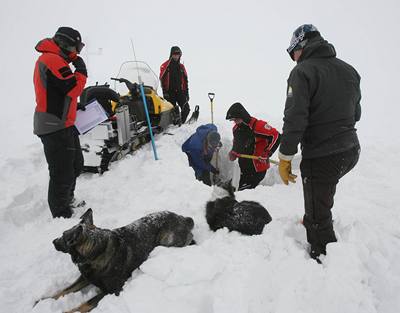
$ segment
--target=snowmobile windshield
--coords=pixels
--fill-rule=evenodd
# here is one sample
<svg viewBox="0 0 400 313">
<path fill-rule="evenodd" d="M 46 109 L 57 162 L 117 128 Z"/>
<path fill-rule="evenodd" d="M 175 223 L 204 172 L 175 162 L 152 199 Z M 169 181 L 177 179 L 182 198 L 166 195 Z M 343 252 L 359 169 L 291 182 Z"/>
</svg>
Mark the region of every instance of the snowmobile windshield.
<svg viewBox="0 0 400 313">
<path fill-rule="evenodd" d="M 118 73 L 117 78 L 123 78 L 128 80 L 132 83 L 140 84 L 140 81 L 144 83 L 144 85 L 153 88 L 156 92 L 158 87 L 159 81 L 157 76 L 147 63 L 140 61 L 127 61 L 122 64 L 120 68 Z M 127 94 L 128 90 L 125 84 L 117 83 L 114 89 L 122 95 Z"/>
</svg>

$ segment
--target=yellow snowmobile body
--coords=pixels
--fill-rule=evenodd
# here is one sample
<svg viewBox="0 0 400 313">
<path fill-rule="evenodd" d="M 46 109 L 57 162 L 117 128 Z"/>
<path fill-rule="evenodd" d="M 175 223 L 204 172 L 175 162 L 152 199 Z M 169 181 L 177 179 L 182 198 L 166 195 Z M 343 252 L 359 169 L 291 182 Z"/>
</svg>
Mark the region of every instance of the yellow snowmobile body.
<svg viewBox="0 0 400 313">
<path fill-rule="evenodd" d="M 151 139 L 142 96 L 140 90 L 139 82 L 143 83 L 146 102 L 153 133 L 161 133 L 172 124 L 180 124 L 180 116 L 172 104 L 157 94 L 158 78 L 146 63 L 140 62 L 124 62 L 117 77 L 111 79 L 119 83 L 112 90 L 108 84 L 86 87 L 80 98 L 80 102 L 85 105 L 95 100 L 99 102 L 109 117 L 109 119 L 95 127 L 87 133 L 81 136 L 81 144 L 84 155 L 84 170 L 92 172 L 103 172 L 107 170 L 109 163 L 120 159 L 125 155 L 136 150 Z"/>
<path fill-rule="evenodd" d="M 163 98 L 158 95 L 154 89 L 150 86 L 145 86 L 144 88 L 147 106 L 153 126 L 159 126 L 163 129 L 167 128 L 171 124 L 177 124 L 176 118 L 174 114 L 174 106 L 169 102 Z M 121 97 L 123 102 L 128 105 L 131 114 L 135 114 L 139 120 L 145 120 L 143 102 L 142 97 L 139 91 L 139 85 L 135 91 L 132 92 L 130 91 L 125 95 Z M 117 107 L 120 103 L 120 101 L 111 101 L 111 106 L 114 113 Z"/>
</svg>

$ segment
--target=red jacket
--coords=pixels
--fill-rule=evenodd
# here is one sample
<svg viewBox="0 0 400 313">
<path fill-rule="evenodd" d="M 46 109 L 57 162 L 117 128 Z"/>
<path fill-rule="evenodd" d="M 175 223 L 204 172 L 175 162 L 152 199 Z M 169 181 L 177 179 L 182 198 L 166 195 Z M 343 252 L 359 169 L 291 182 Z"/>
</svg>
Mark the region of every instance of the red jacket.
<svg viewBox="0 0 400 313">
<path fill-rule="evenodd" d="M 170 59 L 166 61 L 160 66 L 160 79 L 163 92 L 167 92 L 169 89 L 170 75 L 169 70 L 168 68 L 171 61 L 171 59 Z M 181 73 L 182 73 L 181 78 L 181 91 L 182 91 L 186 93 L 188 92 L 188 78 L 186 70 L 184 65 L 180 63 L 179 62 Z"/>
<path fill-rule="evenodd" d="M 243 123 L 234 125 L 233 129 L 234 141 L 232 150 L 238 153 L 254 155 L 255 156 L 265 157 L 269 158 L 277 148 L 280 142 L 280 134 L 276 129 L 270 126 L 267 122 L 251 117 L 250 122 L 247 124 Z M 240 158 L 239 162 L 242 172 L 262 172 L 267 170 L 270 166 L 269 162 L 261 160 Z"/>
<path fill-rule="evenodd" d="M 56 45 L 52 39 L 44 39 L 37 44 L 36 51 L 43 53 L 38 59 L 35 66 L 34 75 L 34 84 L 37 103 L 34 116 L 34 134 L 39 135 L 43 135 L 57 131 L 74 125 L 76 116 L 77 104 L 77 99 L 83 90 L 86 83 L 87 77 L 81 73 L 77 72 L 73 73 L 60 48 Z"/>
</svg>

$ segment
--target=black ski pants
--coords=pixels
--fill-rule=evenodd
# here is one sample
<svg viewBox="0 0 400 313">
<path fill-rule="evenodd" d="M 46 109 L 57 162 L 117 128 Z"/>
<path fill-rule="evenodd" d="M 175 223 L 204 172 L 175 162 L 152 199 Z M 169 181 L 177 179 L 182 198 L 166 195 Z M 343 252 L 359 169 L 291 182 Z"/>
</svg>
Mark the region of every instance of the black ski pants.
<svg viewBox="0 0 400 313">
<path fill-rule="evenodd" d="M 263 180 L 266 174 L 266 170 L 262 172 L 246 173 L 241 173 L 238 190 L 253 189 L 257 187 L 259 183 Z"/>
<path fill-rule="evenodd" d="M 174 105 L 177 110 L 177 105 L 179 105 L 180 109 L 180 111 L 181 123 L 184 124 L 190 111 L 190 107 L 187 98 L 188 100 L 186 93 L 182 92 L 174 91 L 168 91 L 167 95 L 165 99 Z"/>
<path fill-rule="evenodd" d="M 303 186 L 305 213 L 303 222 L 306 229 L 307 239 L 311 246 L 310 256 L 317 257 L 321 254 L 326 254 L 326 245 L 330 242 L 337 242 L 333 227 L 331 210 L 334 203 L 334 197 L 339 179 L 349 172 L 357 163 L 359 158 L 360 149 L 358 146 L 346 151 L 332 155 L 311 159 L 302 159 L 300 166 Z"/>
<path fill-rule="evenodd" d="M 49 174 L 50 178 L 48 192 L 48 203 L 53 217 L 71 217 L 72 213 L 70 205 L 74 195 L 76 179 L 80 174 L 83 168 L 83 157 L 80 144 L 78 132 L 74 126 L 46 135 L 40 136 L 44 149 L 46 160 L 48 164 Z"/>
<path fill-rule="evenodd" d="M 197 179 L 207 185 L 210 186 L 212 185 L 211 178 L 211 173 L 207 171 L 203 171 L 202 175 L 199 177 Z"/>
</svg>

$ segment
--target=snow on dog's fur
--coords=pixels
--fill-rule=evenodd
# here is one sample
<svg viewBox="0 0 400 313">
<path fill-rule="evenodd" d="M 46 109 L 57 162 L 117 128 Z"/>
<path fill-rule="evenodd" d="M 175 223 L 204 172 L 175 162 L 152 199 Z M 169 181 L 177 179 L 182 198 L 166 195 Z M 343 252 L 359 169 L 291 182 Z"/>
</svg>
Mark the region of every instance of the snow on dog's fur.
<svg viewBox="0 0 400 313">
<path fill-rule="evenodd" d="M 260 203 L 253 201 L 243 201 L 239 202 L 235 199 L 234 190 L 231 184 L 231 180 L 214 186 L 212 197 L 212 200 L 207 202 L 206 207 L 206 219 L 211 230 L 215 231 L 218 229 L 226 227 L 231 231 L 237 231 L 243 234 L 252 235 L 261 234 L 265 225 L 269 223 L 272 219 L 268 212 Z"/>
<path fill-rule="evenodd" d="M 101 291 L 94 297 L 71 311 L 88 312 L 95 307 L 100 300 L 107 294 L 114 294 L 119 295 L 125 283 L 130 277 L 133 271 L 139 267 L 148 257 L 152 250 L 157 246 L 176 247 L 183 247 L 194 242 L 192 231 L 194 224 L 193 218 L 183 216 L 167 211 L 163 211 L 149 214 L 123 227 L 111 230 L 96 227 L 93 222 L 93 211 L 89 208 L 81 218 L 81 222 L 64 232 L 62 236 L 52 241 L 57 251 L 70 254 L 73 262 L 78 266 L 81 276 L 70 286 L 50 297 L 50 298 L 57 299 L 70 293 L 78 291 L 93 283 Z"/>
</svg>

